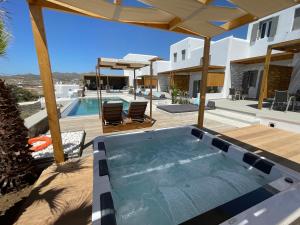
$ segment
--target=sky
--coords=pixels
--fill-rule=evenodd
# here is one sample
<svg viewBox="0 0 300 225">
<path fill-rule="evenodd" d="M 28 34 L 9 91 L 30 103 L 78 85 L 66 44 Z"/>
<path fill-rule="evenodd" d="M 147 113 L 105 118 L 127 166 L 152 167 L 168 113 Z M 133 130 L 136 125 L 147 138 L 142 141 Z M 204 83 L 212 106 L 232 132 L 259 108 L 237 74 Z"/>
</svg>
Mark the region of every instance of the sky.
<svg viewBox="0 0 300 225">
<path fill-rule="evenodd" d="M 104 57 L 121 58 L 130 53 L 156 55 L 166 60 L 169 60 L 169 46 L 189 36 L 180 34 L 153 29 L 96 19 L 49 10 L 44 10 L 44 19 L 51 64 L 53 72 L 74 72 L 81 73 L 94 71 L 97 57 Z M 0 7 L 5 9 L 8 13 L 8 18 L 6 22 L 7 28 L 11 35 L 9 46 L 5 57 L 0 58 L 0 74 L 23 74 L 28 73 L 39 74 L 36 52 L 34 45 L 28 7 L 26 0 L 7 0 L 5 4 L 0 4 Z M 241 38 L 246 38 L 247 32 L 247 25 L 216 37 L 212 40 L 217 40 L 231 35 Z M 132 0 L 125 0 L 125 4 L 135 6 L 141 5 Z M 221 5 L 227 5 L 224 0 L 216 0 L 216 4 Z"/>
</svg>

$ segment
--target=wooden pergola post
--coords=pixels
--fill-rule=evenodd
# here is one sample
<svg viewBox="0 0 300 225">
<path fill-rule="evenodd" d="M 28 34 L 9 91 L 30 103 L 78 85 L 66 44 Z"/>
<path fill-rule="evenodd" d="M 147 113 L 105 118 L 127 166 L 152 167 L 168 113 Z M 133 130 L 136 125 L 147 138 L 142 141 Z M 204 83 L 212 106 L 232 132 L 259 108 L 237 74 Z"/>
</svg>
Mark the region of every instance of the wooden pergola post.
<svg viewBox="0 0 300 225">
<path fill-rule="evenodd" d="M 98 70 L 99 85 L 100 89 L 99 87 L 100 102 L 100 107 L 99 112 L 101 116 L 102 121 L 103 119 L 103 111 L 102 113 L 103 105 L 102 92 L 102 88 L 101 73 L 101 69 L 99 65 Z"/>
<path fill-rule="evenodd" d="M 211 38 L 210 37 L 205 37 L 204 40 L 204 51 L 202 60 L 203 62 L 203 67 L 201 81 L 200 96 L 200 100 L 198 116 L 198 126 L 199 128 L 203 128 L 204 124 L 204 119 L 205 105 L 206 95 L 207 85 L 207 81 L 209 66 L 210 44 L 211 40 Z"/>
<path fill-rule="evenodd" d="M 98 66 L 96 66 L 96 83 L 97 93 L 98 105 L 98 109 L 99 119 L 101 119 L 101 113 L 100 115 L 101 109 L 100 105 L 101 105 L 100 101 L 99 88 L 100 85 L 98 84 L 100 84 L 98 72 L 99 68 L 98 70 Z"/>
<path fill-rule="evenodd" d="M 152 83 L 153 69 L 153 60 L 151 60 L 150 63 L 150 119 L 152 122 Z"/>
<path fill-rule="evenodd" d="M 29 7 L 31 19 L 33 33 L 37 55 L 40 73 L 41 78 L 43 86 L 43 90 L 46 104 L 46 108 L 48 117 L 49 125 L 52 141 L 54 153 L 54 156 L 56 163 L 61 163 L 65 161 L 62 143 L 60 127 L 54 88 L 50 61 L 48 50 L 46 37 L 43 18 L 42 7 L 35 5 L 29 4 Z"/>
<path fill-rule="evenodd" d="M 134 100 L 136 100 L 136 69 L 134 69 Z"/>
<path fill-rule="evenodd" d="M 271 59 L 272 51 L 272 47 L 269 46 L 267 50 L 267 52 L 265 60 L 263 76 L 261 80 L 260 92 L 259 96 L 258 109 L 262 109 L 264 97 L 267 90 L 267 85 L 269 70 Z"/>
</svg>

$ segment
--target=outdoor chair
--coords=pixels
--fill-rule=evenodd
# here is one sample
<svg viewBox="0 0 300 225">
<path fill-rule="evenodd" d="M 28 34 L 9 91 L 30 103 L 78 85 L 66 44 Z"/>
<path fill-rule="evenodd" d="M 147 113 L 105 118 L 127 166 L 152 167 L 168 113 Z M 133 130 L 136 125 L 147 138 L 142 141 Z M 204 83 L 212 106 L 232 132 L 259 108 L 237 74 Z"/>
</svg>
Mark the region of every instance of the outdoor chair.
<svg viewBox="0 0 300 225">
<path fill-rule="evenodd" d="M 153 91 L 152 96 L 152 100 L 157 100 L 166 99 L 166 98 L 165 94 L 159 93 L 161 92 Z M 146 99 L 150 99 L 150 93 L 147 93 L 149 94 L 144 96 Z"/>
<path fill-rule="evenodd" d="M 291 101 L 294 96 L 289 97 L 288 91 L 281 91 L 275 90 L 275 96 L 274 98 L 270 109 L 273 110 L 275 108 L 279 108 L 283 111 L 287 111 L 290 105 Z"/>
<path fill-rule="evenodd" d="M 237 100 L 237 96 L 240 100 L 240 92 L 238 91 L 234 88 L 229 88 L 229 96 L 231 96 L 232 101 Z"/>
<path fill-rule="evenodd" d="M 249 97 L 249 96 L 248 92 L 249 94 L 249 88 L 246 88 L 242 90 L 241 94 L 242 94 L 241 98 L 243 99 L 241 100 L 246 100 L 244 99 Z"/>
<path fill-rule="evenodd" d="M 133 121 L 143 122 L 145 118 L 145 112 L 147 107 L 147 103 L 149 102 L 131 102 L 129 107 L 128 111 L 124 111 L 125 114 L 127 118 L 129 118 Z"/>
<path fill-rule="evenodd" d="M 213 101 L 208 101 L 208 102 L 205 108 L 207 110 L 212 110 L 216 109 L 215 102 Z"/>
<path fill-rule="evenodd" d="M 102 107 L 102 115 L 104 123 L 104 125 L 112 124 L 113 125 L 117 125 L 122 123 L 123 121 L 122 113 L 123 107 L 123 103 L 119 102 L 110 103 L 105 101 Z"/>
<path fill-rule="evenodd" d="M 105 88 L 106 92 L 109 93 L 111 92 L 110 86 L 108 85 L 106 85 Z"/>
</svg>

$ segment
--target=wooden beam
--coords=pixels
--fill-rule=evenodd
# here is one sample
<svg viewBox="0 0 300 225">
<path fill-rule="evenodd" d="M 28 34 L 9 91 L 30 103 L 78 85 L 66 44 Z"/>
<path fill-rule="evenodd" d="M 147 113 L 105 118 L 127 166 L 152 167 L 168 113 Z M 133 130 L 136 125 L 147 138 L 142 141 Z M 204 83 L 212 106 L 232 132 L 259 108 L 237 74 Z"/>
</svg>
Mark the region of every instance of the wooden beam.
<svg viewBox="0 0 300 225">
<path fill-rule="evenodd" d="M 236 60 L 231 61 L 231 63 L 240 64 L 249 64 L 264 63 L 265 61 L 266 56 L 256 56 L 258 57 L 253 57 Z M 282 53 L 280 53 L 272 54 L 271 59 L 272 63 L 274 61 L 288 60 L 293 59 L 294 55 L 294 53 L 284 52 Z"/>
<path fill-rule="evenodd" d="M 134 71 L 134 100 L 136 100 L 136 69 L 132 70 Z"/>
<path fill-rule="evenodd" d="M 52 9 L 50 10 L 55 10 L 63 12 L 65 12 L 73 14 L 77 14 L 85 16 L 89 16 L 85 14 L 77 11 L 65 6 L 55 4 L 55 3 L 50 2 L 42 0 L 28 0 L 28 4 L 29 3 L 33 5 L 37 5 L 42 7 L 43 8 Z"/>
<path fill-rule="evenodd" d="M 172 31 L 173 30 L 181 24 L 182 22 L 181 18 L 177 17 L 174 17 L 169 23 L 169 28 L 168 29 Z"/>
<path fill-rule="evenodd" d="M 207 81 L 209 66 L 209 62 L 210 46 L 211 38 L 209 37 L 205 37 L 204 40 L 204 49 L 202 61 L 203 61 L 203 67 L 201 81 L 200 96 L 200 100 L 198 116 L 198 126 L 199 128 L 203 128 L 204 126 L 204 119 L 205 105 L 206 95 L 207 85 Z"/>
<path fill-rule="evenodd" d="M 206 5 L 210 4 L 213 0 L 196 0 L 199 2 Z"/>
<path fill-rule="evenodd" d="M 197 33 L 193 31 L 186 28 L 178 27 L 175 28 L 171 31 L 183 34 L 186 34 L 195 36 L 199 37 L 199 33 Z"/>
<path fill-rule="evenodd" d="M 295 39 L 297 40 L 293 40 L 277 43 L 270 46 L 273 50 L 277 50 L 289 52 L 294 53 L 300 52 L 300 39 Z"/>
<path fill-rule="evenodd" d="M 295 46 L 300 44 L 300 39 L 294 39 L 296 40 L 292 40 L 278 43 L 274 44 L 270 46 L 272 49 L 277 50 L 279 48 L 281 48 L 291 46 Z"/>
<path fill-rule="evenodd" d="M 261 78 L 262 83 L 261 83 L 259 96 L 258 109 L 262 109 L 264 97 L 267 90 L 267 85 L 269 70 L 271 59 L 272 49 L 273 48 L 269 46 L 267 50 L 267 53 L 264 66 L 264 70 L 262 80 Z"/>
<path fill-rule="evenodd" d="M 152 122 L 152 83 L 153 69 L 153 61 L 151 61 L 150 64 L 150 119 Z"/>
<path fill-rule="evenodd" d="M 100 115 L 101 109 L 100 97 L 99 92 L 99 83 L 100 83 L 99 79 L 99 75 L 97 74 L 101 73 L 97 71 L 100 70 L 98 66 L 96 66 L 96 81 L 97 95 L 98 103 L 98 107 L 99 113 L 98 111 L 99 117 L 100 120 L 101 118 L 101 113 Z"/>
<path fill-rule="evenodd" d="M 105 17 L 98 14 L 92 13 L 92 12 L 77 8 L 64 3 L 57 0 L 29 0 L 27 1 L 33 5 L 39 5 L 39 6 L 54 10 L 60 11 L 68 13 L 91 17 L 95 18 L 100 19 L 111 21 L 111 19 Z M 130 24 L 140 26 L 163 30 L 169 30 L 169 23 L 167 22 L 157 22 L 137 21 L 133 21 L 122 20 L 118 21 L 115 22 L 117 22 Z M 190 35 L 199 36 L 199 34 L 195 32 L 191 31 L 187 29 L 180 28 L 175 27 L 172 31 L 176 33 L 181 33 Z"/>
<path fill-rule="evenodd" d="M 226 30 L 231 30 L 241 26 L 247 24 L 256 20 L 258 19 L 254 16 L 248 13 L 244 15 L 233 20 L 226 23 L 221 26 L 223 28 Z"/>
<path fill-rule="evenodd" d="M 43 89 L 48 117 L 49 125 L 52 141 L 54 153 L 54 156 L 56 163 L 60 163 L 64 162 L 64 155 L 62 143 L 61 134 L 58 115 L 55 95 L 51 68 L 50 61 L 47 44 L 45 31 L 42 11 L 41 7 L 37 5 L 33 5 L 29 4 L 29 7 L 31 19 L 33 33 L 37 55 L 41 78 L 43 86 Z"/>
<path fill-rule="evenodd" d="M 117 5 L 121 5 L 122 4 L 122 0 L 114 0 L 114 4 Z"/>
<path fill-rule="evenodd" d="M 101 112 L 101 119 L 103 123 L 103 110 L 102 112 L 103 108 L 103 104 L 102 93 L 102 88 L 101 73 L 101 69 L 102 68 L 98 67 L 98 72 L 99 86 L 100 86 L 99 90 L 100 100 L 100 107 L 99 111 Z"/>
</svg>

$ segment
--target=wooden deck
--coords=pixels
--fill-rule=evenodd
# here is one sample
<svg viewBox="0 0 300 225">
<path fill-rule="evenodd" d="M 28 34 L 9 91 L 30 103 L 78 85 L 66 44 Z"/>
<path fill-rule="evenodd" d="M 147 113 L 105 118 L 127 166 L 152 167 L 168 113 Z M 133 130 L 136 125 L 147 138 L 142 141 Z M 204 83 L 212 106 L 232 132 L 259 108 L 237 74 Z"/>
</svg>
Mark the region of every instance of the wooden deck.
<svg viewBox="0 0 300 225">
<path fill-rule="evenodd" d="M 35 184 L 30 195 L 26 201 L 23 209 L 20 213 L 20 216 L 14 225 L 54 225 L 78 224 L 82 225 L 91 224 L 92 206 L 92 178 L 93 162 L 92 157 L 79 159 L 70 161 L 58 166 L 53 165 L 46 169 Z"/>
<path fill-rule="evenodd" d="M 225 139 L 247 149 L 248 150 L 270 159 L 278 163 L 296 171 L 300 172 L 300 134 L 289 132 L 274 128 L 267 127 L 262 125 L 253 125 L 255 126 L 246 127 L 225 132 L 219 134 L 220 137 Z"/>
</svg>

